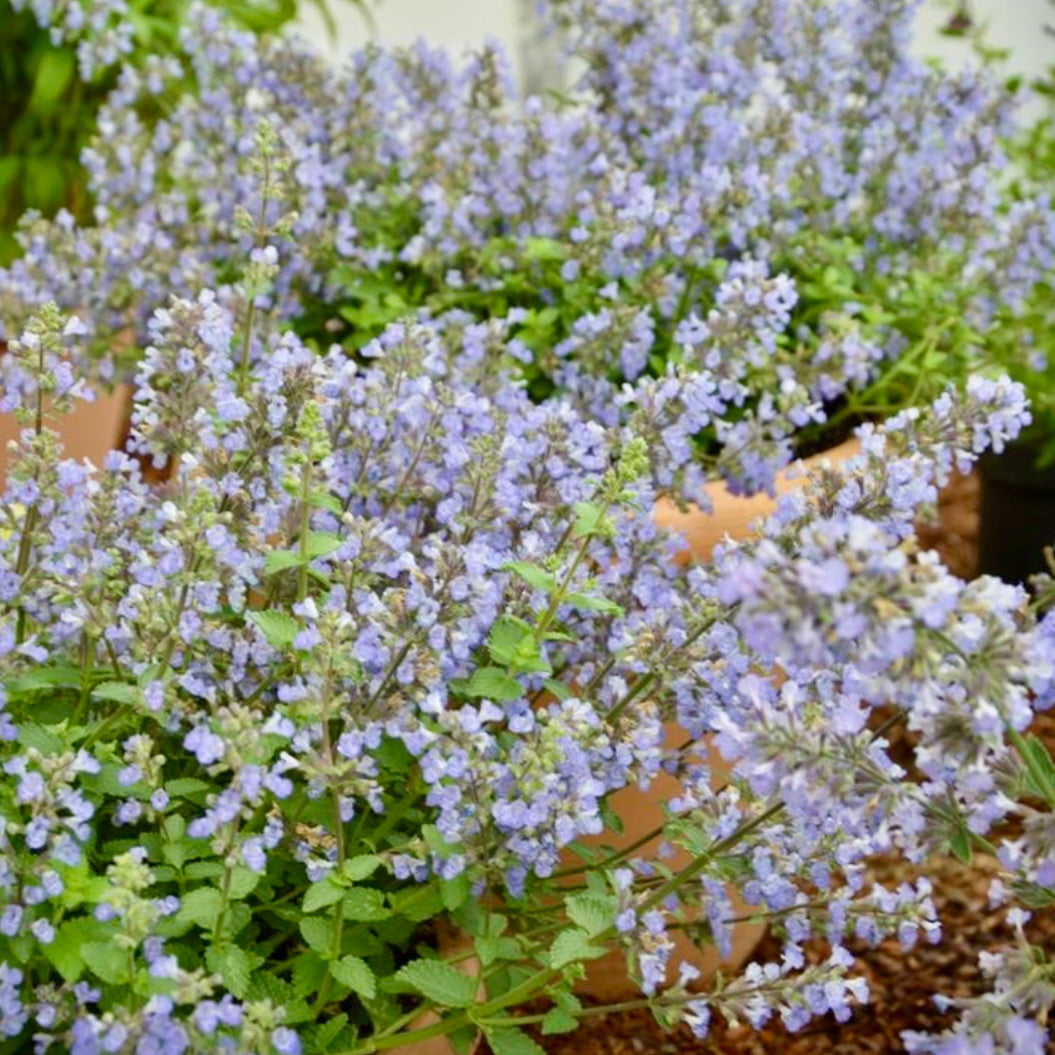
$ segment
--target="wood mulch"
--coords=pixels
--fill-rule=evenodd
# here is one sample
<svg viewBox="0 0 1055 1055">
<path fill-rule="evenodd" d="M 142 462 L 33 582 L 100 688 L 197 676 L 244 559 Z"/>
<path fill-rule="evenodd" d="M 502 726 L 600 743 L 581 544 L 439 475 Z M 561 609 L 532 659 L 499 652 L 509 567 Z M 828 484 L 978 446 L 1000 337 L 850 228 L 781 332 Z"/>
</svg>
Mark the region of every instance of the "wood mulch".
<svg viewBox="0 0 1055 1055">
<path fill-rule="evenodd" d="M 922 871 L 934 882 L 935 900 L 945 933 L 938 945 L 920 945 L 906 954 L 894 938 L 873 947 L 850 944 L 858 959 L 858 971 L 867 979 L 872 998 L 844 1025 L 829 1016 L 815 1021 L 798 1034 L 789 1034 L 778 1020 L 757 1032 L 716 1021 L 707 1040 L 696 1040 L 684 1026 L 670 1033 L 661 1029 L 646 1009 L 587 1018 L 575 1033 L 535 1038 L 548 1055 L 771 1055 L 892 1055 L 905 1052 L 899 1035 L 905 1030 L 938 1031 L 951 1025 L 952 1016 L 940 1012 L 932 1000 L 936 993 L 962 998 L 986 991 L 978 969 L 978 954 L 1010 940 L 1003 911 L 989 908 L 986 892 L 995 867 L 990 859 L 976 857 L 969 866 L 954 859 L 931 860 Z M 953 572 L 965 578 L 974 575 L 978 527 L 976 477 L 956 478 L 942 496 L 934 525 L 922 525 L 919 532 L 924 548 L 936 548 Z M 911 868 L 903 861 L 881 859 L 872 863 L 873 879 L 889 884 L 914 877 Z M 1032 941 L 1055 951 L 1055 912 L 1039 913 L 1030 924 Z M 780 940 L 767 934 L 753 957 L 760 962 L 780 961 Z M 1046 716 L 1036 731 L 1055 746 L 1055 716 Z M 823 959 L 827 948 L 820 940 L 808 951 L 814 959 Z M 1054 1038 L 1048 1044 L 1049 1055 L 1055 1055 Z"/>
</svg>

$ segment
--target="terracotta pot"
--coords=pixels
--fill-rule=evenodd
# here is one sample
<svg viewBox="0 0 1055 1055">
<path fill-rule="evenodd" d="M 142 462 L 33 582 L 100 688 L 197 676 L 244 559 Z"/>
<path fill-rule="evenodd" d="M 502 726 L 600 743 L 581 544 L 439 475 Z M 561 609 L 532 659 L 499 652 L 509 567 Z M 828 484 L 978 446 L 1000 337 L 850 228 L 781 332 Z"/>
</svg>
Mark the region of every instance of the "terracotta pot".
<svg viewBox="0 0 1055 1055">
<path fill-rule="evenodd" d="M 713 506 L 713 512 L 709 514 L 694 506 L 682 511 L 670 499 L 661 499 L 655 506 L 653 517 L 658 525 L 684 534 L 689 547 L 677 558 L 682 562 L 709 560 L 716 545 L 728 537 L 737 541 L 746 537 L 753 522 L 772 513 L 776 506 L 776 499 L 764 494 L 747 497 L 732 495 L 721 481 L 709 483 L 705 488 Z M 859 452 L 860 446 L 857 438 L 851 438 L 839 445 L 793 464 L 778 475 L 776 483 L 777 496 L 799 489 L 807 479 L 806 470 L 815 468 L 827 460 L 834 466 L 840 464 Z"/>
<path fill-rule="evenodd" d="M 714 511 L 708 514 L 695 506 L 683 511 L 666 498 L 657 503 L 653 515 L 657 524 L 684 534 L 688 547 L 678 558 L 679 563 L 709 560 L 716 545 L 726 539 L 742 539 L 748 535 L 753 523 L 773 512 L 778 499 L 763 495 L 746 498 L 730 494 L 724 484 L 715 481 L 706 488 Z M 665 818 L 663 806 L 681 792 L 677 779 L 663 774 L 644 791 L 632 786 L 613 795 L 609 801 L 625 825 L 621 836 L 611 832 L 581 841 L 586 845 L 626 848 L 660 826 Z M 733 975 L 749 959 L 766 931 L 764 924 L 747 922 L 734 925 L 731 955 L 723 960 L 715 947 L 699 948 L 679 931 L 671 935 L 675 943 L 668 982 L 675 981 L 676 964 L 687 960 L 702 972 L 698 985 L 705 986 L 719 970 Z M 579 993 L 607 1003 L 630 999 L 640 994 L 629 981 L 625 955 L 615 951 L 586 965 L 587 975 L 577 987 Z M 793 465 L 777 476 L 776 496 L 798 489 L 806 482 L 808 471 L 826 462 L 837 466 L 860 451 L 858 440 L 852 439 Z M 445 1037 L 437 1037 L 403 1049 L 410 1055 L 454 1055 L 453 1047 Z M 440 948 L 448 956 L 463 952 L 470 946 L 465 936 L 452 933 L 441 935 Z M 718 755 L 708 758 L 715 787 L 723 785 L 728 777 L 728 768 Z M 689 735 L 672 721 L 665 726 L 669 747 L 684 743 Z M 674 869 L 689 863 L 691 857 L 683 851 L 663 861 L 666 866 Z M 645 859 L 653 855 L 660 841 L 658 837 L 636 852 Z M 459 969 L 476 975 L 479 963 L 471 958 L 458 962 Z M 567 853 L 562 867 L 575 869 L 580 863 L 579 858 Z M 424 1015 L 414 1026 L 420 1028 L 436 1020 Z M 749 909 L 733 897 L 734 910 Z M 568 884 L 577 883 L 577 877 L 567 877 Z"/>
<path fill-rule="evenodd" d="M 686 536 L 687 549 L 678 556 L 679 563 L 709 560 L 716 545 L 725 539 L 744 539 L 755 522 L 773 512 L 778 498 L 762 495 L 746 498 L 730 494 L 722 482 L 714 482 L 706 486 L 713 510 L 710 514 L 694 506 L 683 511 L 667 498 L 657 503 L 653 513 L 656 523 Z M 610 803 L 624 824 L 622 835 L 607 832 L 596 838 L 581 840 L 587 845 L 605 845 L 620 849 L 630 846 L 660 826 L 665 818 L 664 805 L 682 792 L 678 780 L 668 775 L 659 776 L 645 791 L 631 786 L 611 796 Z M 706 985 L 720 968 L 725 974 L 734 973 L 749 959 L 765 932 L 765 925 L 746 922 L 734 925 L 731 955 L 723 961 L 715 947 L 699 948 L 681 932 L 671 933 L 675 944 L 667 984 L 675 982 L 677 964 L 685 960 L 700 970 L 699 984 Z M 586 978 L 580 983 L 579 992 L 607 1003 L 634 998 L 638 993 L 629 981 L 626 959 L 619 951 L 587 964 Z M 836 466 L 859 452 L 859 442 L 854 439 L 791 466 L 777 477 L 776 497 L 802 487 L 808 477 L 808 471 L 826 462 Z M 716 752 L 707 756 L 715 789 L 727 782 L 728 768 Z M 688 740 L 688 733 L 673 721 L 666 724 L 667 746 L 674 747 Z M 681 850 L 662 863 L 674 870 L 689 863 L 691 857 Z M 657 838 L 644 845 L 637 855 L 647 859 L 654 854 L 661 840 Z M 746 916 L 749 909 L 733 896 L 734 908 Z M 568 865 L 574 867 L 579 862 L 568 855 Z"/>
<path fill-rule="evenodd" d="M 108 452 L 122 445 L 125 436 L 131 389 L 126 385 L 121 385 L 111 392 L 99 392 L 94 403 L 78 401 L 71 413 L 46 423 L 61 436 L 65 456 L 79 460 L 86 458 L 98 467 Z M 0 414 L 0 486 L 5 480 L 10 457 L 9 443 L 17 440 L 23 427 L 18 423 L 13 414 Z"/>
</svg>

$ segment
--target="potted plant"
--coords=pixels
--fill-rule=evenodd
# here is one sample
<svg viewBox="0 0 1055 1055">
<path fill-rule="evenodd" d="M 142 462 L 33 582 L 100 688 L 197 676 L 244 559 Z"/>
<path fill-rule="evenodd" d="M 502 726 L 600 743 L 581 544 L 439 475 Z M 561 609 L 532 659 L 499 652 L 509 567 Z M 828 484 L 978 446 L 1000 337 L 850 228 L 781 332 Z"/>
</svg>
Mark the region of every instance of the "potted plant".
<svg viewBox="0 0 1055 1055">
<path fill-rule="evenodd" d="M 1015 729 L 1054 681 L 1049 625 L 1034 623 L 1019 591 L 956 581 L 934 561 L 912 557 L 912 517 L 953 466 L 1015 436 L 1026 414 L 1019 387 L 974 380 L 965 392 L 862 433 L 862 455 L 784 503 L 763 535 L 684 575 L 669 560 L 676 541 L 645 517 L 657 476 L 684 470 L 627 428 L 598 426 L 562 399 L 535 405 L 510 377 L 487 395 L 452 371 L 462 349 L 416 327 L 391 327 L 357 367 L 338 348 L 322 358 L 252 309 L 255 286 L 173 301 L 155 315 L 135 391 L 131 450 L 176 469 L 168 485 L 145 486 L 135 460 L 115 452 L 100 469 L 62 460 L 42 406 L 78 336 L 57 308 L 46 308 L 11 347 L 27 429 L 0 508 L 5 589 L 2 623 L 5 900 L 0 931 L 4 1035 L 70 1051 L 135 1051 L 154 1037 L 191 1051 L 377 1052 L 448 1036 L 463 1047 L 482 1031 L 498 1055 L 536 1049 L 523 1027 L 565 1032 L 589 1013 L 572 992 L 587 963 L 620 948 L 654 1013 L 706 1033 L 712 1013 L 759 1023 L 778 1012 L 793 1029 L 825 1010 L 842 1017 L 865 992 L 841 936 L 938 933 L 926 888 L 863 890 L 858 871 L 867 854 L 894 846 L 913 856 L 996 822 L 972 764 L 930 759 L 942 724 L 964 701 L 953 691 L 934 715 L 933 691 L 986 676 L 1015 704 Z M 787 939 L 783 959 L 695 992 L 691 964 L 665 989 L 674 932 L 724 948 L 736 917 L 725 892 L 729 883 Z M 682 794 L 662 821 L 662 839 L 689 856 L 680 868 L 579 841 L 619 827 L 611 796 L 666 771 L 681 775 Z M 923 738 L 917 755 L 932 781 L 916 784 L 891 763 L 867 714 L 895 699 Z M 436 956 L 429 922 L 445 914 L 472 936 L 478 976 Z M 988 725 L 967 735 L 1001 773 L 1009 768 L 1001 734 Z M 814 931 L 836 943 L 827 963 L 805 966 L 800 945 Z M 663 720 L 674 718 L 695 737 L 689 747 L 664 742 Z M 249 326 L 272 354 L 248 364 L 242 354 Z M 573 884 L 556 872 L 566 847 L 580 859 Z M 730 766 L 726 786 L 713 788 L 709 764 Z M 516 1011 L 532 997 L 546 1002 L 540 1014 Z M 439 1020 L 414 1029 L 424 1010 Z"/>
<path fill-rule="evenodd" d="M 62 209 L 61 224 L 71 215 L 90 223 L 94 201 L 88 173 L 81 167 L 81 153 L 96 133 L 99 111 L 118 83 L 120 69 L 174 61 L 181 52 L 181 35 L 187 23 L 188 5 L 182 0 L 118 0 L 100 5 L 82 2 L 27 4 L 26 0 L 0 0 L 0 21 L 5 29 L 0 47 L 0 95 L 5 100 L 0 122 L 0 262 L 8 264 L 20 251 L 14 235 L 18 220 L 26 211 L 52 217 Z M 111 390 L 98 390 L 92 403 L 82 403 L 61 421 L 68 455 L 91 458 L 96 464 L 123 441 L 127 422 L 129 388 L 122 384 Z M 215 5 L 234 25 L 258 35 L 276 32 L 297 14 L 297 3 L 223 3 Z M 11 414 L 0 414 L 0 480 L 5 470 L 8 444 L 18 429 Z M 156 94 L 137 109 L 147 124 L 165 109 L 165 102 Z M 176 77 L 168 87 L 174 99 L 193 89 L 193 76 Z M 332 19 L 324 0 L 313 0 L 331 27 Z M 0 336 L 11 328 L 13 320 L 0 314 Z M 127 345 L 127 335 L 117 332 L 113 343 Z"/>
<path fill-rule="evenodd" d="M 90 799 L 111 850 L 96 873 L 144 920 L 146 889 L 192 904 L 173 925 L 151 918 L 149 936 L 174 943 L 179 989 L 211 971 L 227 1027 L 249 1020 L 258 1042 L 328 1049 L 368 1052 L 450 1035 L 467 1044 L 481 1028 L 501 1055 L 526 1048 L 513 1007 L 529 996 L 552 996 L 545 1030 L 570 1029 L 584 1012 L 573 992 L 589 965 L 613 951 L 656 1014 L 704 1029 L 712 1007 L 759 1022 L 774 1005 L 796 1026 L 825 977 L 830 1010 L 846 1014 L 846 956 L 798 974 L 804 935 L 934 926 L 926 889 L 860 897 L 857 862 L 890 839 L 883 810 L 892 810 L 905 852 L 946 845 L 992 820 L 956 767 L 922 791 L 890 765 L 868 715 L 895 696 L 924 731 L 929 720 L 910 701 L 944 679 L 960 624 L 981 604 L 1021 629 L 999 670 L 1010 688 L 1042 684 L 1044 636 L 1017 607 L 1021 598 L 964 586 L 912 551 L 912 517 L 959 460 L 1016 434 L 1026 414 L 1017 388 L 977 380 L 959 405 L 944 386 L 975 353 L 984 299 L 960 274 L 965 256 L 993 269 L 1006 253 L 1027 253 L 1008 295 L 1037 283 L 1027 227 L 999 226 L 986 242 L 988 187 L 999 153 L 964 154 L 964 143 L 986 143 L 1002 98 L 912 65 L 897 48 L 895 12 L 860 4 L 862 47 L 848 59 L 843 28 L 815 56 L 806 4 L 795 18 L 787 92 L 760 100 L 730 91 L 725 116 L 762 111 L 760 134 L 805 106 L 819 125 L 782 132 L 772 169 L 750 193 L 701 197 L 709 185 L 663 169 L 664 152 L 609 79 L 646 76 L 631 64 L 595 64 L 575 106 L 529 103 L 519 118 L 502 104 L 498 61 L 490 52 L 459 76 L 436 55 L 365 51 L 347 78 L 280 44 L 244 51 L 207 14 L 189 30 L 201 88 L 150 129 L 132 122 L 87 155 L 108 221 L 94 228 L 30 220 L 2 291 L 12 319 L 45 302 L 48 287 L 82 314 L 86 340 L 66 352 L 54 313 L 33 317 L 16 350 L 21 395 L 51 386 L 63 353 L 86 365 L 119 326 L 138 335 L 124 360 L 138 371 L 132 448 L 175 475 L 154 491 L 116 454 L 99 476 L 56 464 L 38 413 L 10 488 L 9 518 L 15 580 L 11 696 L 22 719 L 55 675 L 41 649 L 63 656 L 56 711 L 78 699 L 94 761 L 147 771 L 125 742 L 148 735 L 195 785 L 167 831 L 168 775 L 145 800 L 100 781 Z M 737 492 L 765 492 L 794 452 L 840 439 L 861 420 L 895 415 L 886 429 L 863 429 L 861 461 L 822 469 L 807 491 L 781 501 L 761 538 L 684 572 L 673 565 L 685 545 L 646 516 L 662 493 L 702 503 L 715 476 Z M 784 929 L 788 960 L 711 991 L 675 938 L 728 955 L 732 934 L 755 915 Z M 58 1028 L 143 1035 L 154 944 L 129 931 L 134 954 L 112 972 L 105 1013 L 71 1011 Z M 57 507 L 61 536 L 85 499 L 141 516 L 150 538 L 100 535 L 91 594 L 69 591 L 81 565 L 40 524 Z M 680 97 L 700 100 L 697 59 L 731 31 L 745 67 L 780 56 L 775 26 L 692 24 Z M 912 118 L 920 140 L 877 158 L 865 148 L 861 114 L 836 98 L 858 82 L 862 53 L 891 96 L 869 97 L 869 128 Z M 618 805 L 639 783 L 662 792 L 661 773 L 683 790 L 642 839 L 621 837 Z M 601 19 L 596 30 L 666 69 L 671 35 L 638 21 L 624 37 Z M 471 978 L 436 957 L 428 922 L 448 913 L 474 948 L 445 958 L 481 967 Z M 205 854 L 177 865 L 113 831 L 126 819 Z M 690 171 L 723 141 L 653 104 L 656 128 L 681 128 Z M 926 211 L 903 184 L 944 180 L 951 164 L 963 179 L 953 197 Z M 132 68 L 103 114 L 116 127 L 149 81 Z M 813 170 L 818 127 L 844 149 L 842 177 Z M 163 1025 L 205 1044 L 202 1031 L 172 1004 Z M 872 752 L 881 771 L 880 808 L 865 794 Z M 728 173 L 753 174 L 754 148 L 727 161 Z M 807 892 L 825 881 L 839 888 L 822 910 Z M 175 137 L 195 147 L 157 166 Z M 990 658 L 967 643 L 970 676 Z M 929 797 L 953 794 L 952 814 Z"/>
<path fill-rule="evenodd" d="M 642 402 L 662 403 L 665 378 L 680 372 L 701 378 L 692 408 L 667 407 L 663 442 L 693 445 L 701 469 L 682 498 L 702 501 L 704 480 L 721 478 L 746 495 L 768 490 L 791 457 L 835 446 L 859 423 L 938 396 L 946 383 L 985 363 L 997 313 L 1031 296 L 1046 273 L 1041 233 L 1052 220 L 1045 202 L 1026 197 L 1013 217 L 1002 215 L 996 195 L 1005 160 L 998 141 L 1010 109 L 1010 96 L 975 71 L 952 75 L 913 60 L 905 44 L 909 17 L 899 4 L 850 3 L 855 17 L 837 20 L 792 3 L 783 22 L 763 12 L 731 21 L 667 0 L 661 17 L 631 17 L 564 1 L 548 5 L 550 22 L 567 30 L 585 75 L 561 98 L 515 100 L 500 53 L 488 49 L 461 69 L 437 52 L 364 49 L 344 73 L 282 41 L 247 49 L 221 35 L 214 16 L 189 26 L 186 38 L 200 95 L 185 95 L 163 121 L 146 126 L 126 116 L 157 87 L 149 77 L 129 69 L 101 118 L 112 131 L 85 155 L 106 227 L 30 222 L 22 229 L 26 255 L 5 275 L 10 325 L 48 296 L 92 317 L 99 354 L 109 355 L 107 333 L 130 325 L 142 338 L 147 318 L 172 290 L 226 282 L 234 233 L 245 250 L 276 251 L 272 291 L 264 300 L 320 349 L 339 340 L 353 355 L 397 318 L 421 317 L 460 334 L 480 379 L 497 363 L 516 366 L 536 400 L 569 393 L 603 422 L 631 415 Z M 999 302 L 987 292 L 994 274 L 1003 277 Z M 77 261 L 55 281 L 53 260 Z M 670 92 L 653 89 L 660 72 L 672 78 Z M 264 155 L 258 135 L 266 118 L 270 142 Z M 174 140 L 195 145 L 172 155 Z"/>
</svg>

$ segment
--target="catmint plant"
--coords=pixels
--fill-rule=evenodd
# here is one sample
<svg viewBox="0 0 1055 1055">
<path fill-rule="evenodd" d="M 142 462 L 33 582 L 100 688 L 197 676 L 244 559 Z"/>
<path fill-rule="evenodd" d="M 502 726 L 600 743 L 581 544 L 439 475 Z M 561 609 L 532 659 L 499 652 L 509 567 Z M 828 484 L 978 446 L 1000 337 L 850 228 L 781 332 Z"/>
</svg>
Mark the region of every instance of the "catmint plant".
<svg viewBox="0 0 1055 1055">
<path fill-rule="evenodd" d="M 1034 188 L 1012 200 L 1005 191 L 1003 139 L 1014 125 L 1013 98 L 985 68 L 946 73 L 909 55 L 910 3 L 792 0 L 761 6 L 733 0 L 647 4 L 554 0 L 543 8 L 549 24 L 565 31 L 583 74 L 567 95 L 518 99 L 501 51 L 487 48 L 460 66 L 436 50 L 365 48 L 338 71 L 289 42 L 258 42 L 225 26 L 218 12 L 199 8 L 183 39 L 197 88 L 155 121 L 141 115 L 158 88 L 187 76 L 181 65 L 159 60 L 126 70 L 100 118 L 101 135 L 84 155 L 96 201 L 98 226 L 27 219 L 20 236 L 25 253 L 2 280 L 6 317 L 15 321 L 49 299 L 91 316 L 96 354 L 113 354 L 113 334 L 144 326 L 173 290 L 185 296 L 229 280 L 232 238 L 247 252 L 257 237 L 237 221 L 245 209 L 264 227 L 276 210 L 296 218 L 274 243 L 283 261 L 271 297 L 298 334 L 323 349 L 336 339 L 356 353 L 393 322 L 410 317 L 443 326 L 446 318 L 507 327 L 488 353 L 524 378 L 533 399 L 569 394 L 600 420 L 612 421 L 623 386 L 661 386 L 669 374 L 704 372 L 724 405 L 691 436 L 700 462 L 746 492 L 765 488 L 793 451 L 837 441 L 859 424 L 938 397 L 948 384 L 989 366 L 1034 326 L 1036 301 L 1050 280 L 1054 222 L 1047 198 Z M 265 181 L 257 169 L 257 130 L 269 123 L 287 169 Z"/>
<path fill-rule="evenodd" d="M 0 90 L 6 105 L 0 123 L 0 260 L 7 263 L 18 250 L 13 233 L 22 211 L 31 208 L 52 216 L 61 206 L 84 220 L 91 219 L 92 193 L 78 159 L 82 150 L 97 132 L 97 115 L 117 81 L 117 68 L 124 63 L 139 64 L 149 56 L 178 55 L 180 31 L 188 19 L 189 0 L 2 0 L 0 14 L 3 36 L 0 43 Z M 225 0 L 216 5 L 234 22 L 254 34 L 276 33 L 297 14 L 299 4 L 282 0 Z M 144 112 L 153 114 L 166 107 L 160 79 L 151 79 L 152 97 L 144 102 Z M 186 79 L 177 79 L 166 88 L 174 98 L 193 87 Z M 332 16 L 324 0 L 312 0 L 331 30 L 335 30 Z"/>
<path fill-rule="evenodd" d="M 3 362 L 5 402 L 26 424 L 0 508 L 3 793 L 0 1031 L 41 1051 L 377 1052 L 441 1034 L 465 1044 L 481 1030 L 499 1055 L 536 1049 L 521 1027 L 571 1031 L 585 1012 L 573 988 L 588 961 L 619 948 L 653 1013 L 705 1036 L 714 1015 L 758 1025 L 778 1014 L 791 1030 L 828 1011 L 841 1020 L 868 994 L 845 941 L 940 937 L 929 885 L 868 887 L 863 867 L 874 852 L 923 855 L 987 835 L 1014 809 L 1001 784 L 1022 771 L 1015 740 L 1055 680 L 1049 621 L 1035 622 L 1022 591 L 990 580 L 962 584 L 914 545 L 913 518 L 953 470 L 1013 438 L 1029 417 L 1018 385 L 984 379 L 862 433 L 862 455 L 785 499 L 757 536 L 686 572 L 671 559 L 682 544 L 648 517 L 658 480 L 677 483 L 696 463 L 619 422 L 598 423 L 567 398 L 536 404 L 513 372 L 497 376 L 472 329 L 395 323 L 351 360 L 338 345 L 320 356 L 260 304 L 282 261 L 269 255 L 248 265 L 249 282 L 170 301 L 151 316 L 137 374 L 129 447 L 97 467 L 62 460 L 50 417 L 87 393 L 71 371 L 90 328 L 50 305 L 34 317 Z M 728 953 L 734 891 L 785 939 L 782 957 L 711 985 L 670 955 L 676 931 Z M 672 873 L 658 854 L 604 848 L 614 792 L 671 773 L 683 788 L 656 834 L 690 860 Z M 467 975 L 431 945 L 429 923 L 444 915 L 468 935 L 479 967 Z M 892 761 L 879 719 L 891 709 L 917 736 L 915 781 Z M 802 945 L 816 934 L 832 943 L 825 962 L 808 967 Z M 138 458 L 172 469 L 165 483 L 147 485 Z M 532 998 L 548 1002 L 541 1015 L 517 1010 Z"/>
</svg>

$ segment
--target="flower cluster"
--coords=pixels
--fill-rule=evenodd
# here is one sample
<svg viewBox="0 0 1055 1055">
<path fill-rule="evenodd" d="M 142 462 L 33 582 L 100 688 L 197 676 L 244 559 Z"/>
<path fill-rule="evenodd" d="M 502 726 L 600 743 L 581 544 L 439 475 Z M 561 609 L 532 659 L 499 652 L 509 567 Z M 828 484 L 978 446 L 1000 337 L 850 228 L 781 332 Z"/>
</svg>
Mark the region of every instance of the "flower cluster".
<svg viewBox="0 0 1055 1055">
<path fill-rule="evenodd" d="M 862 456 L 785 500 L 758 536 L 685 573 L 673 560 L 681 542 L 652 523 L 653 479 L 671 470 L 671 454 L 617 422 L 597 423 L 564 398 L 537 404 L 512 376 L 478 378 L 463 354 L 487 335 L 411 323 L 389 326 L 356 363 L 339 348 L 317 355 L 239 287 L 172 301 L 153 316 L 137 376 L 129 453 L 114 453 L 100 469 L 61 460 L 41 402 L 85 337 L 52 307 L 12 345 L 7 392 L 27 423 L 1 507 L 5 707 L 2 949 L 4 1032 L 33 1031 L 39 1050 L 313 1052 L 407 1029 L 421 1007 L 439 1008 L 450 1033 L 478 1022 L 500 1046 L 511 1008 L 540 989 L 562 992 L 556 1018 L 572 1029 L 579 1005 L 569 989 L 587 961 L 609 948 L 622 949 L 660 1014 L 704 1032 L 713 1012 L 759 1024 L 778 1013 L 792 1030 L 829 1011 L 842 1019 L 865 993 L 845 941 L 940 936 L 927 884 L 888 889 L 864 882 L 866 859 L 879 851 L 919 858 L 966 833 L 980 839 L 1011 812 L 1016 736 L 1055 681 L 1050 625 L 1033 623 L 1021 592 L 987 580 L 965 585 L 913 547 L 912 518 L 952 470 L 1013 437 L 1028 419 L 1019 386 L 982 380 L 862 435 Z M 695 918 L 698 938 L 727 951 L 733 910 L 729 885 L 786 938 L 782 957 L 711 993 L 691 989 L 696 973 L 674 938 Z M 612 797 L 664 774 L 680 783 L 663 836 L 689 863 L 671 873 L 654 853 L 597 854 L 583 843 L 609 835 Z M 418 924 L 446 910 L 472 936 L 487 973 L 487 997 L 449 964 L 413 957 Z M 893 706 L 916 735 L 917 781 L 893 762 L 876 720 Z M 829 962 L 808 967 L 803 944 L 815 934 L 833 943 Z M 133 453 L 172 470 L 167 483 L 147 485 Z M 525 989 L 502 973 L 517 964 L 536 980 Z"/>
<path fill-rule="evenodd" d="M 96 195 L 96 226 L 28 218 L 22 258 L 0 276 L 8 345 L 0 406 L 25 425 L 0 502 L 0 845 L 0 1032 L 41 1052 L 364 1054 L 443 1034 L 466 1040 L 482 1028 L 497 1055 L 529 1051 L 515 1008 L 535 996 L 552 1001 L 546 1031 L 573 1030 L 583 1009 L 573 991 L 590 961 L 618 951 L 655 1014 L 705 1035 L 714 1016 L 797 1028 L 867 998 L 850 942 L 940 940 L 930 883 L 871 884 L 872 856 L 993 851 L 1008 875 L 993 896 L 1043 908 L 1055 887 L 1055 764 L 1027 728 L 1055 696 L 1055 617 L 1039 615 L 1025 591 L 988 578 L 963 583 L 920 547 L 913 525 L 952 473 L 1016 440 L 1031 418 L 1020 383 L 965 371 L 1031 301 L 1050 266 L 1054 217 L 1042 196 L 1000 197 L 1005 94 L 977 71 L 951 76 L 911 60 L 904 41 L 912 5 L 898 0 L 550 0 L 546 17 L 568 31 L 586 72 L 568 98 L 514 100 L 501 54 L 488 49 L 459 68 L 432 50 L 365 49 L 340 73 L 285 42 L 259 42 L 200 7 L 184 39 L 195 87 L 158 117 L 148 101 L 189 72 L 171 57 L 124 68 L 86 161 Z M 819 470 L 746 539 L 721 546 L 710 565 L 683 567 L 685 543 L 649 516 L 662 493 L 699 501 L 709 475 L 746 494 L 770 488 L 802 439 L 858 426 L 859 456 Z M 987 962 L 997 993 L 968 1009 L 950 1037 L 907 1039 L 921 1051 L 954 1052 L 965 1037 L 1022 1055 L 1052 1003 L 1051 975 L 1022 936 Z M 129 442 L 98 467 L 65 460 L 50 418 L 93 394 L 85 365 L 99 352 L 98 376 L 134 375 Z M 766 919 L 783 941 L 781 956 L 709 988 L 696 953 L 708 944 L 728 959 L 738 913 Z M 619 801 L 666 780 L 678 789 L 652 836 L 619 848 Z M 444 915 L 471 939 L 478 977 L 429 951 L 430 924 Z M 887 741 L 893 723 L 905 725 L 908 759 Z M 811 938 L 830 946 L 823 963 L 808 960 Z"/>
<path fill-rule="evenodd" d="M 913 5 L 896 0 L 786 0 L 761 6 L 741 0 L 663 0 L 662 4 L 552 0 L 546 17 L 567 30 L 586 73 L 567 97 L 516 99 L 502 54 L 487 49 L 460 68 L 436 51 L 365 49 L 339 72 L 290 43 L 259 43 L 201 8 L 184 38 L 196 87 L 156 121 L 145 118 L 158 91 L 186 75 L 173 59 L 127 69 L 100 119 L 100 136 L 86 153 L 99 226 L 28 220 L 21 234 L 25 256 L 4 275 L 5 314 L 12 320 L 50 299 L 89 316 L 100 355 L 114 354 L 113 335 L 131 326 L 144 337 L 147 318 L 173 293 L 186 296 L 230 280 L 231 245 L 278 249 L 281 261 L 262 300 L 276 307 L 304 338 L 360 349 L 393 321 L 411 314 L 503 322 L 509 335 L 488 353 L 525 376 L 534 397 L 570 393 L 598 419 L 610 418 L 622 384 L 661 385 L 669 372 L 711 370 L 725 412 L 688 416 L 695 446 L 741 489 L 766 488 L 800 432 L 837 431 L 861 417 L 939 394 L 947 382 L 1028 325 L 1019 316 L 1053 264 L 1055 219 L 1043 195 L 1024 196 L 1009 209 L 1000 191 L 1011 102 L 992 78 L 979 71 L 945 74 L 910 57 L 906 42 Z M 262 165 L 257 130 L 264 119 L 272 129 L 272 149 Z"/>
<path fill-rule="evenodd" d="M 87 5 L 79 0 L 60 2 L 53 0 L 9 0 L 15 12 L 30 10 L 41 28 L 47 30 L 53 46 L 76 44 L 80 78 L 86 82 L 113 66 L 133 51 L 133 29 L 127 0 L 104 0 Z"/>
</svg>

